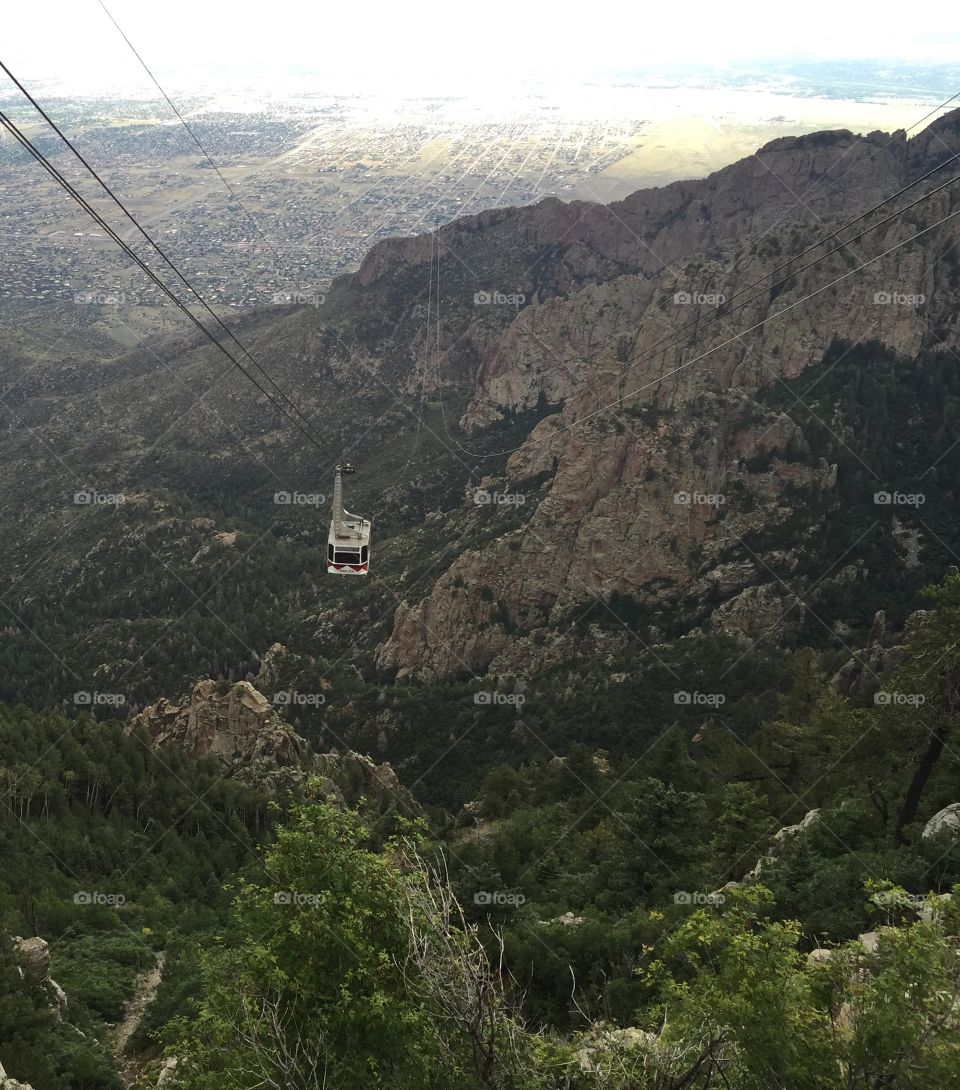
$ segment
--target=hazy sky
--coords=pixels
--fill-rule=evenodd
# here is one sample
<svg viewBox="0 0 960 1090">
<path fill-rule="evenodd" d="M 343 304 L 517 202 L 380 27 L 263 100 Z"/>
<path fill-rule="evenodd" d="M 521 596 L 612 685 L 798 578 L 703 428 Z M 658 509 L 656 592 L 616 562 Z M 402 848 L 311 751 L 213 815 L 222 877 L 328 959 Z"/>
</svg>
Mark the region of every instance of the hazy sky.
<svg viewBox="0 0 960 1090">
<path fill-rule="evenodd" d="M 929 0 L 916 8 L 897 0 L 779 0 L 738 0 L 649 3 L 642 0 L 585 0 L 536 3 L 501 0 L 408 0 L 402 4 L 373 0 L 258 0 L 104 0 L 159 77 L 182 81 L 187 71 L 205 83 L 213 62 L 233 68 L 297 66 L 322 74 L 333 85 L 344 81 L 376 91 L 430 85 L 442 92 L 463 82 L 498 87 L 528 76 L 586 76 L 612 70 L 637 70 L 656 63 L 715 63 L 758 57 L 885 57 L 920 62 L 957 62 L 960 57 L 960 10 L 954 0 Z M 96 0 L 20 0 L 6 4 L 4 36 L 0 56 L 27 80 L 57 77 L 103 91 L 143 87 L 143 75 Z"/>
</svg>

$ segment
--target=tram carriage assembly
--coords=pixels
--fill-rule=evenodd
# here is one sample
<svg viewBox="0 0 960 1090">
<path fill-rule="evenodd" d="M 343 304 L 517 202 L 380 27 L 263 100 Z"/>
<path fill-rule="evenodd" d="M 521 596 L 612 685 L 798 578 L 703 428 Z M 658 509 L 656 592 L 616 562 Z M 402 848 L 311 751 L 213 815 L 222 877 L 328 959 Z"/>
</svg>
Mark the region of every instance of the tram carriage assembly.
<svg viewBox="0 0 960 1090">
<path fill-rule="evenodd" d="M 369 555 L 371 522 L 348 512 L 343 508 L 342 491 L 342 477 L 356 472 L 351 464 L 336 465 L 333 501 L 332 519 L 328 537 L 327 572 L 331 574 L 353 576 L 366 576 L 369 572 Z"/>
</svg>

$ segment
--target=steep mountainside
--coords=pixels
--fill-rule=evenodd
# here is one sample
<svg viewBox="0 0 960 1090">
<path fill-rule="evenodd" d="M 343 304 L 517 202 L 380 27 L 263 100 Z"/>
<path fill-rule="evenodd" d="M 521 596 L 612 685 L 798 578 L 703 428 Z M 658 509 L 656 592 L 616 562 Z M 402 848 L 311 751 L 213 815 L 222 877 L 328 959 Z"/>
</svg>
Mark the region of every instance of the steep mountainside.
<svg viewBox="0 0 960 1090">
<path fill-rule="evenodd" d="M 784 582 L 803 547 L 782 558 L 754 554 L 745 539 L 790 517 L 798 492 L 837 494 L 837 460 L 859 440 L 841 414 L 826 418 L 836 444 L 828 459 L 813 456 L 805 393 L 788 382 L 831 355 L 835 367 L 858 345 L 872 344 L 909 362 L 926 353 L 952 353 L 957 343 L 960 281 L 956 220 L 932 227 L 956 212 L 959 200 L 954 186 L 847 247 L 833 241 L 793 264 L 788 260 L 840 225 L 826 207 L 811 224 L 768 227 L 761 241 L 744 242 L 780 203 L 761 185 L 753 218 L 692 211 L 715 202 L 728 209 L 731 179 L 749 184 L 780 169 L 785 193 L 804 189 L 804 169 L 815 177 L 826 148 L 851 150 L 844 138 L 813 137 L 776 148 L 773 168 L 763 154 L 703 182 L 699 202 L 687 202 L 674 225 L 681 241 L 694 236 L 702 254 L 681 263 L 666 255 L 656 277 L 624 276 L 525 308 L 482 357 L 477 384 L 462 423 L 473 434 L 495 419 L 547 403 L 559 410 L 543 418 L 507 461 L 505 477 L 484 487 L 530 501 L 525 525 L 483 549 L 462 554 L 421 604 L 400 607 L 393 633 L 378 655 L 381 665 L 438 676 L 487 670 L 508 675 L 517 662 L 518 642 L 529 632 L 558 625 L 593 599 L 628 596 L 650 605 L 713 598 L 715 628 L 751 636 L 783 631 L 782 621 L 806 587 Z M 893 191 L 916 169 L 949 159 L 958 149 L 957 115 L 928 132 L 919 146 L 872 138 L 882 150 L 870 164 L 874 180 L 896 148 L 899 167 L 884 180 Z M 865 462 L 864 502 L 883 491 L 913 493 L 906 475 L 885 477 Z M 906 509 L 873 512 L 901 533 L 918 535 L 917 551 L 936 544 Z M 701 255 L 734 224 L 742 245 L 732 262 Z M 658 193 L 624 202 L 639 219 L 652 219 Z M 697 295 L 727 299 L 719 309 L 676 302 Z M 866 188 L 844 210 L 847 219 L 877 196 Z M 637 256 L 653 249 L 643 236 L 632 231 Z M 922 473 L 950 451 L 948 438 Z M 790 390 L 790 397 L 771 405 L 771 391 Z M 662 246 L 658 230 L 646 229 L 647 238 Z M 859 235 L 862 225 L 843 234 L 841 242 Z M 770 286 L 798 268 L 783 287 Z M 793 215 L 810 213 L 804 200 Z M 752 203 L 755 191 L 738 192 Z"/>
<path fill-rule="evenodd" d="M 132 315 L 22 311 L 3 348 L 5 427 L 0 437 L 0 844 L 0 1069 L 40 1090 L 98 1090 L 321 1085 L 600 1090 L 645 1086 L 948 1089 L 957 1074 L 960 752 L 960 521 L 960 199 L 960 110 L 918 135 L 823 133 L 777 142 L 707 179 L 641 192 L 610 207 L 554 201 L 462 219 L 426 237 L 381 243 L 323 304 L 237 314 L 235 331 L 292 395 L 331 447 L 327 462 L 210 349 L 158 322 L 137 342 Z M 358 463 L 348 506 L 374 519 L 372 572 L 366 581 L 324 575 L 329 472 L 339 456 Z M 885 209 L 823 244 L 845 222 L 939 166 L 895 207 L 950 184 L 899 216 Z"/>
<path fill-rule="evenodd" d="M 45 323 L 60 316 L 25 315 L 6 360 L 8 427 L 0 438 L 8 635 L 2 648 L 4 696 L 43 706 L 92 689 L 120 692 L 133 712 L 157 692 L 182 689 L 198 672 L 241 679 L 277 639 L 315 660 L 355 660 L 374 651 L 383 671 L 430 676 L 533 670 L 576 653 L 581 636 L 566 627 L 600 601 L 644 643 L 707 623 L 723 633 L 790 632 L 803 611 L 791 608 L 814 582 L 852 578 L 843 564 L 808 571 L 798 543 L 753 555 L 802 502 L 829 516 L 847 484 L 845 458 L 869 462 L 834 399 L 810 413 L 803 375 L 829 358 L 841 370 L 868 343 L 920 374 L 957 343 L 956 220 L 925 231 L 957 208 L 954 186 L 847 246 L 834 241 L 791 263 L 818 238 L 950 159 L 960 148 L 960 114 L 954 112 L 918 135 L 826 133 L 781 140 L 705 179 L 641 192 L 611 206 L 556 202 L 464 218 L 421 238 L 386 241 L 373 249 L 357 274 L 336 281 L 323 307 L 279 308 L 239 317 L 237 331 L 330 442 L 360 466 L 351 502 L 376 521 L 376 579 L 346 589 L 323 576 L 324 500 L 331 468 L 241 377 L 226 376 L 211 347 L 165 333 L 117 354 L 98 324 L 100 353 L 64 368 L 46 350 Z M 890 541 L 909 542 L 909 556 L 940 571 L 953 541 L 923 530 L 916 507 L 879 511 Z M 861 494 L 869 499 L 857 532 L 872 532 L 874 491 L 911 491 L 868 464 Z M 898 199 L 898 208 L 950 177 L 949 166 Z M 844 234 L 846 240 L 890 214 L 886 209 Z M 939 434 L 953 401 L 937 397 Z M 296 491 L 310 502 L 284 505 L 275 496 Z M 78 643 L 70 618 L 81 616 L 88 639 Z M 925 432 L 915 421 L 893 419 L 889 427 Z M 717 321 L 707 298 L 726 296 Z"/>
</svg>

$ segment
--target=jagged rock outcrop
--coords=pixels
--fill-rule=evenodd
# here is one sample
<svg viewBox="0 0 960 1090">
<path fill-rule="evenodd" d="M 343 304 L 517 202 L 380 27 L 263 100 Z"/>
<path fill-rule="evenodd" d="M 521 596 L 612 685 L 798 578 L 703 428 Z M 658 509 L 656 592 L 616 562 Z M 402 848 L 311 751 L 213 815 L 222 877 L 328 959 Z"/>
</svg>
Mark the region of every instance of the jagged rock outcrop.
<svg viewBox="0 0 960 1090">
<path fill-rule="evenodd" d="M 885 611 L 879 610 L 874 616 L 866 645 L 860 652 L 841 667 L 831 681 L 841 695 L 862 697 L 868 695 L 869 689 L 877 686 L 879 678 L 894 668 L 902 661 L 905 650 L 903 645 L 889 646 L 889 637 Z"/>
<path fill-rule="evenodd" d="M 454 221 L 436 231 L 442 247 L 456 255 L 469 272 L 470 295 L 480 288 L 525 293 L 528 300 L 569 294 L 586 285 L 608 282 L 622 275 L 650 276 L 695 254 L 722 253 L 725 244 L 768 232 L 778 223 L 856 213 L 868 208 L 959 150 L 955 110 L 908 141 L 904 132 L 858 135 L 848 131 L 821 132 L 771 141 L 751 156 L 701 179 L 641 190 L 609 205 L 561 201 L 551 196 L 533 207 L 489 210 Z M 429 267 L 434 247 L 432 236 L 386 239 L 370 249 L 358 272 L 334 282 L 330 299 L 348 293 L 388 295 Z M 451 275 L 458 265 L 451 260 Z"/>
<path fill-rule="evenodd" d="M 394 809 L 409 816 L 422 815 L 422 808 L 412 795 L 400 782 L 392 766 L 386 763 L 377 764 L 368 757 L 352 751 L 316 755 L 310 767 L 312 774 L 322 777 L 327 797 L 345 806 L 353 808 L 362 797 L 367 806 L 378 812 Z"/>
<path fill-rule="evenodd" d="M 272 693 L 277 689 L 282 671 L 290 660 L 290 654 L 285 646 L 280 643 L 273 643 L 261 657 L 258 673 L 252 682 L 258 690 L 264 693 Z"/>
<path fill-rule="evenodd" d="M 58 1019 L 62 1022 L 67 1021 L 68 1011 L 68 999 L 63 989 L 50 975 L 51 957 L 47 941 L 38 936 L 27 938 L 13 936 L 13 942 L 21 972 L 42 986 L 48 995 L 52 1008 L 56 1011 Z"/>
<path fill-rule="evenodd" d="M 306 741 L 288 724 L 284 722 L 265 696 L 247 681 L 230 684 L 208 680 L 197 682 L 187 700 L 177 705 L 163 697 L 130 720 L 128 731 L 144 730 L 156 747 L 177 746 L 194 759 L 213 756 L 220 760 L 227 774 L 263 786 L 288 787 L 303 783 L 310 777 L 318 778 L 325 796 L 345 806 L 353 807 L 362 798 L 377 811 L 397 808 L 403 813 L 418 814 L 423 811 L 412 795 L 402 786 L 390 764 L 375 764 L 371 759 L 357 752 L 310 754 Z M 283 648 L 274 644 L 272 660 L 275 664 Z"/>
<path fill-rule="evenodd" d="M 868 697 L 882 684 L 881 679 L 894 671 L 904 660 L 907 649 L 907 643 L 930 615 L 930 610 L 915 610 L 907 620 L 901 633 L 890 632 L 885 611 L 879 609 L 874 616 L 865 646 L 843 665 L 832 678 L 832 684 L 840 695 L 858 698 Z"/>
<path fill-rule="evenodd" d="M 294 764 L 302 754 L 303 742 L 294 730 L 282 720 L 263 694 L 246 681 L 230 684 L 207 679 L 196 683 L 186 701 L 176 705 L 164 697 L 132 718 L 128 727 L 129 731 L 144 730 L 156 747 L 176 745 L 193 758 L 215 756 L 233 774 L 256 775 Z"/>
<path fill-rule="evenodd" d="M 776 632 L 783 623 L 789 610 L 793 603 L 784 603 L 782 593 L 766 584 L 748 587 L 725 602 L 715 610 L 711 618 L 711 626 L 714 630 L 751 639 L 762 639 Z"/>
<path fill-rule="evenodd" d="M 555 625 L 584 602 L 616 593 L 663 603 L 684 595 L 713 595 L 717 586 L 716 570 L 725 549 L 753 529 L 785 518 L 790 513 L 781 498 L 786 489 L 802 484 L 830 489 L 834 478 L 830 465 L 803 466 L 783 457 L 799 429 L 777 412 L 759 423 L 746 398 L 730 392 L 704 395 L 697 415 L 673 416 L 648 427 L 641 418 L 628 417 L 620 428 L 593 427 L 589 433 L 567 431 L 548 494 L 537 504 L 523 528 L 480 549 L 465 551 L 438 580 L 429 596 L 416 604 L 403 603 L 396 612 L 393 633 L 377 654 L 379 665 L 429 677 L 488 670 L 496 662 L 498 672 L 519 656 L 514 653 L 525 633 Z M 792 604 L 779 594 L 757 589 L 716 616 L 719 630 L 755 635 L 774 629 Z M 748 581 L 756 577 L 750 567 L 729 568 L 724 584 L 729 592 L 738 588 L 736 573 Z M 509 487 L 522 492 L 522 479 L 546 468 L 537 460 L 516 474 Z M 755 503 L 734 508 L 733 492 L 750 493 Z M 752 472 L 749 459 L 762 452 L 769 464 Z"/>
</svg>

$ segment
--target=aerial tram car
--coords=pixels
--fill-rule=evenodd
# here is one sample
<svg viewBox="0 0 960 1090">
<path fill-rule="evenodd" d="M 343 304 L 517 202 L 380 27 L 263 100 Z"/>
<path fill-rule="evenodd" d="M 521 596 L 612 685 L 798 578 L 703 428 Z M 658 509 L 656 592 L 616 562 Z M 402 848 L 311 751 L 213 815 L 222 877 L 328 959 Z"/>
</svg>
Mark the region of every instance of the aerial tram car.
<svg viewBox="0 0 960 1090">
<path fill-rule="evenodd" d="M 327 572 L 331 574 L 354 576 L 366 576 L 369 571 L 369 555 L 371 522 L 348 512 L 343 508 L 342 493 L 342 476 L 355 473 L 354 467 L 348 463 L 336 466 L 333 501 L 332 519 L 328 537 Z"/>
</svg>

